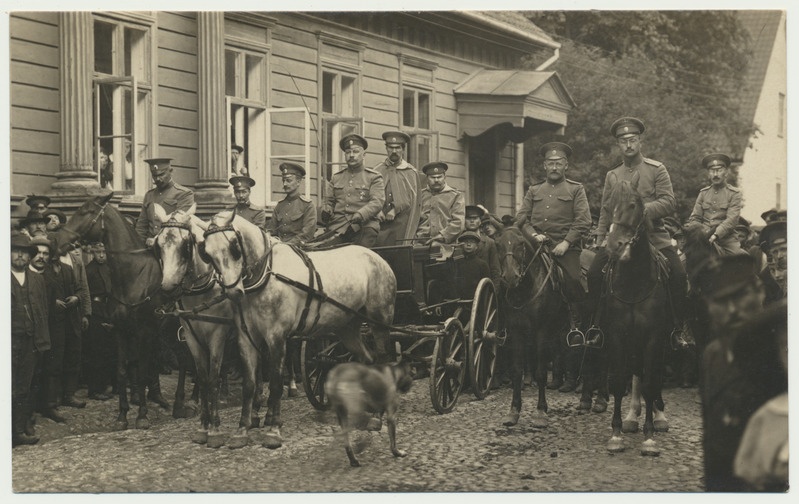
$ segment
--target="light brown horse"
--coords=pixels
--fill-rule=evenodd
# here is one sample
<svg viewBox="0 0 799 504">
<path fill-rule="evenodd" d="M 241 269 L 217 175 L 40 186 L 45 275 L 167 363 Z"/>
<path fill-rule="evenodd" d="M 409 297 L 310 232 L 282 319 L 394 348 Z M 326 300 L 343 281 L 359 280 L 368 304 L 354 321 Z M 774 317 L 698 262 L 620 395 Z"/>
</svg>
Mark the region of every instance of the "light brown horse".
<svg viewBox="0 0 799 504">
<path fill-rule="evenodd" d="M 360 330 L 363 321 L 369 321 L 380 359 L 386 355 L 385 345 L 393 318 L 396 292 L 396 279 L 390 266 L 376 253 L 366 248 L 350 245 L 328 250 L 305 253 L 283 243 L 253 224 L 229 211 L 213 216 L 205 233 L 203 257 L 211 262 L 216 270 L 225 293 L 235 305 L 234 318 L 240 332 L 253 341 L 252 351 L 243 353 L 244 366 L 249 380 L 253 379 L 258 355 L 254 346 L 262 341 L 267 345 L 269 352 L 269 394 L 264 425 L 269 427 L 263 445 L 271 449 L 282 446 L 280 404 L 283 391 L 282 374 L 287 339 L 294 334 L 310 337 L 321 336 L 334 332 L 344 345 L 364 362 L 372 363 L 376 359 L 361 341 Z M 250 420 L 243 413 L 242 421 Z"/>
</svg>

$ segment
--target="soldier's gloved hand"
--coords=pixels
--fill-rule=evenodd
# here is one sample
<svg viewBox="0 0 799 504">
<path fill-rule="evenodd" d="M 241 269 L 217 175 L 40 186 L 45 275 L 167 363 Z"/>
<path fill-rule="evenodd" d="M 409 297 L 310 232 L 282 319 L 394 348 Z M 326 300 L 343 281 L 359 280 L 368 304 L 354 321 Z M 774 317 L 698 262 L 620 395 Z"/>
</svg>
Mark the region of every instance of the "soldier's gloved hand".
<svg viewBox="0 0 799 504">
<path fill-rule="evenodd" d="M 149 237 L 151 238 L 146 238 L 145 243 L 146 247 L 148 248 L 152 248 L 155 241 L 155 238 Z"/>
<path fill-rule="evenodd" d="M 558 256 L 562 256 L 568 251 L 570 244 L 567 240 L 563 240 L 555 246 L 552 250 L 553 255 Z"/>
<path fill-rule="evenodd" d="M 355 212 L 352 216 L 351 221 L 352 224 L 359 224 L 363 222 L 363 216 L 359 213 Z"/>
<path fill-rule="evenodd" d="M 377 216 L 376 217 L 379 222 L 382 222 L 387 219 L 386 218 L 385 215 L 382 210 L 377 214 Z"/>
<path fill-rule="evenodd" d="M 532 236 L 535 241 L 537 244 L 541 244 L 545 242 L 547 239 L 547 235 L 537 233 Z"/>
<path fill-rule="evenodd" d="M 393 207 L 386 213 L 385 218 L 385 220 L 390 222 L 394 220 L 396 216 L 396 212 L 394 208 Z"/>
</svg>

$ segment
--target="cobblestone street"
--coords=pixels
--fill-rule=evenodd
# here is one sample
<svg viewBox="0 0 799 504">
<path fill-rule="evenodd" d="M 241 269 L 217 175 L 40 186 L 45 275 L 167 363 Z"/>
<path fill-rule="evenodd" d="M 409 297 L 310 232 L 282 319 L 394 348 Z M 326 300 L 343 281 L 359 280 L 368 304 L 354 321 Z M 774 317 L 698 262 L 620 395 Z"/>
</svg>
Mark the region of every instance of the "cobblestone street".
<svg viewBox="0 0 799 504">
<path fill-rule="evenodd" d="M 250 431 L 250 445 L 238 450 L 210 448 L 190 442 L 190 435 L 199 424 L 198 418 L 173 420 L 168 412 L 150 403 L 151 429 L 110 432 L 116 413 L 116 399 L 106 402 L 90 401 L 86 409 L 61 408 L 69 419 L 65 426 L 39 417 L 36 430 L 42 439 L 38 445 L 14 448 L 12 457 L 13 489 L 17 492 L 330 492 L 351 491 L 383 492 L 472 491 L 557 492 L 702 491 L 701 418 L 696 389 L 669 388 L 663 391 L 671 431 L 655 435 L 663 453 L 658 457 L 642 457 L 638 450 L 644 434 L 626 434 L 624 453 L 611 455 L 604 448 L 609 437 L 612 400 L 607 413 L 577 413 L 578 394 L 548 391 L 550 426 L 546 429 L 532 428 L 530 420 L 536 397 L 534 386 L 523 389 L 524 406 L 519 424 L 509 429 L 500 424 L 510 404 L 511 390 L 504 386 L 481 401 L 464 392 L 452 414 L 436 415 L 430 404 L 427 379 L 416 381 L 410 393 L 403 397 L 397 433 L 399 447 L 408 451 L 407 458 L 394 458 L 390 453 L 386 426 L 380 433 L 357 433 L 361 468 L 350 468 L 343 448 L 334 444 L 335 416 L 329 412 L 316 412 L 303 396 L 283 401 L 284 447 L 273 451 L 261 446 L 262 429 Z M 223 430 L 228 433 L 238 425 L 239 409 L 232 399 L 221 411 Z M 170 400 L 174 397 L 176 374 L 161 376 L 165 393 Z M 133 409 L 128 416 L 131 426 L 136 415 Z"/>
</svg>

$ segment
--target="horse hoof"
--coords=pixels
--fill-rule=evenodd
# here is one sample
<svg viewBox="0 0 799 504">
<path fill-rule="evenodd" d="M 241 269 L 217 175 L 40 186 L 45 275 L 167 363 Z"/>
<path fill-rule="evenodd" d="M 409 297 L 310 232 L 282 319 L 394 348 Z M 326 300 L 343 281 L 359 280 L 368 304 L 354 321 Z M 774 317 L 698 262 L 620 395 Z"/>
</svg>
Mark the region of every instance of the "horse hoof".
<svg viewBox="0 0 799 504">
<path fill-rule="evenodd" d="M 114 430 L 117 431 L 124 431 L 128 429 L 128 422 L 126 421 L 116 421 L 114 425 Z"/>
<path fill-rule="evenodd" d="M 534 414 L 531 425 L 536 428 L 548 428 L 548 418 L 545 413 Z"/>
<path fill-rule="evenodd" d="M 375 417 L 371 417 L 366 426 L 366 431 L 379 432 L 382 428 L 382 419 Z"/>
<path fill-rule="evenodd" d="M 518 423 L 519 417 L 520 416 L 519 412 L 512 412 L 510 413 L 504 417 L 502 424 L 509 427 L 514 426 Z"/>
<path fill-rule="evenodd" d="M 272 449 L 276 449 L 282 447 L 282 441 L 280 437 L 273 435 L 267 434 L 262 444 L 265 448 Z"/>
<path fill-rule="evenodd" d="M 619 453 L 624 451 L 624 446 L 623 441 L 621 437 L 612 437 L 607 444 L 607 448 L 608 452 L 613 453 Z"/>
<path fill-rule="evenodd" d="M 669 426 L 668 421 L 664 420 L 656 420 L 652 423 L 654 423 L 654 428 L 655 432 L 668 432 L 669 430 Z"/>
<path fill-rule="evenodd" d="M 589 399 L 587 400 L 580 400 L 579 405 L 578 403 L 577 410 L 580 411 L 586 411 L 591 410 L 591 400 Z"/>
<path fill-rule="evenodd" d="M 208 434 L 206 430 L 198 430 L 193 432 L 191 436 L 191 442 L 198 444 L 206 444 L 208 440 Z"/>
<path fill-rule="evenodd" d="M 231 449 L 237 449 L 245 447 L 249 444 L 249 438 L 245 435 L 234 435 L 229 438 L 228 443 L 228 447 Z"/>
<path fill-rule="evenodd" d="M 135 422 L 135 428 L 141 430 L 146 430 L 150 428 L 150 424 L 149 420 L 145 417 L 143 418 L 137 418 Z"/>
<path fill-rule="evenodd" d="M 642 456 L 651 456 L 656 457 L 660 455 L 660 450 L 657 445 L 654 439 L 649 439 L 642 442 L 641 453 Z"/>
<path fill-rule="evenodd" d="M 225 444 L 225 436 L 221 433 L 216 433 L 212 434 L 209 434 L 207 440 L 207 447 L 217 449 L 221 447 Z"/>
<path fill-rule="evenodd" d="M 622 425 L 622 433 L 637 433 L 639 428 L 638 422 L 630 420 L 623 420 Z"/>
<path fill-rule="evenodd" d="M 608 406 L 608 402 L 603 398 L 597 398 L 594 403 L 593 408 L 591 408 L 592 412 L 597 413 L 602 413 L 606 411 Z"/>
</svg>

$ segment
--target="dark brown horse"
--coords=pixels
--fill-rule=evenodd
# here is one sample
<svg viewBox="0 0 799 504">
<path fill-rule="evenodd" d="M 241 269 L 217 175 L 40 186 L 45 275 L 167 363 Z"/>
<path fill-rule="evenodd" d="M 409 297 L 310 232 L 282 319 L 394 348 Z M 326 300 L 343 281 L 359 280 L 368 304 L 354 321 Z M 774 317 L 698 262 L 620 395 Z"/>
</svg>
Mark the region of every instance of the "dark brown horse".
<svg viewBox="0 0 799 504">
<path fill-rule="evenodd" d="M 611 452 L 623 451 L 621 406 L 627 385 L 635 375 L 634 388 L 630 398 L 635 403 L 637 399 L 636 380 L 639 385 L 646 410 L 643 428 L 644 440 L 641 450 L 642 455 L 658 455 L 659 450 L 654 439 L 655 426 L 654 419 L 656 410 L 662 412 L 664 406 L 661 397 L 664 373 L 664 360 L 666 349 L 673 326 L 666 283 L 667 262 L 649 242 L 648 236 L 652 224 L 644 215 L 644 204 L 634 185 L 625 181 L 615 187 L 610 197 L 612 221 L 608 236 L 608 251 L 610 258 L 607 268 L 605 291 L 605 356 L 608 360 L 608 380 L 610 390 L 614 397 L 614 407 L 612 421 L 612 435 L 606 447 Z M 626 422 L 635 411 L 634 404 Z"/>
<path fill-rule="evenodd" d="M 113 193 L 91 198 L 80 207 L 57 234 L 61 250 L 65 252 L 71 242 L 81 239 L 103 242 L 107 253 L 112 283 L 108 306 L 117 336 L 117 386 L 119 394 L 119 412 L 116 427 L 121 430 L 128 428 L 127 413 L 130 408 L 127 393 L 128 383 L 139 398 L 139 409 L 135 424 L 138 429 L 149 428 L 147 397 L 168 407 L 158 388 L 153 386 L 158 377 L 158 372 L 155 362 L 159 347 L 159 322 L 153 311 L 163 303 L 160 289 L 161 269 L 158 261 L 123 215 L 110 203 Z M 148 388 L 151 394 L 144 394 Z"/>
<path fill-rule="evenodd" d="M 503 425 L 512 426 L 518 422 L 522 404 L 521 394 L 523 373 L 527 354 L 526 347 L 528 338 L 533 338 L 536 364 L 535 376 L 538 387 L 538 402 L 532 425 L 538 427 L 548 426 L 546 397 L 547 363 L 566 346 L 565 336 L 569 329 L 569 319 L 568 306 L 553 281 L 556 267 L 544 244 L 532 245 L 517 227 L 508 227 L 496 239 L 498 251 L 501 258 L 503 286 L 499 297 L 502 316 L 506 326 L 512 359 L 511 377 L 513 396 L 509 413 L 503 420 Z"/>
</svg>

